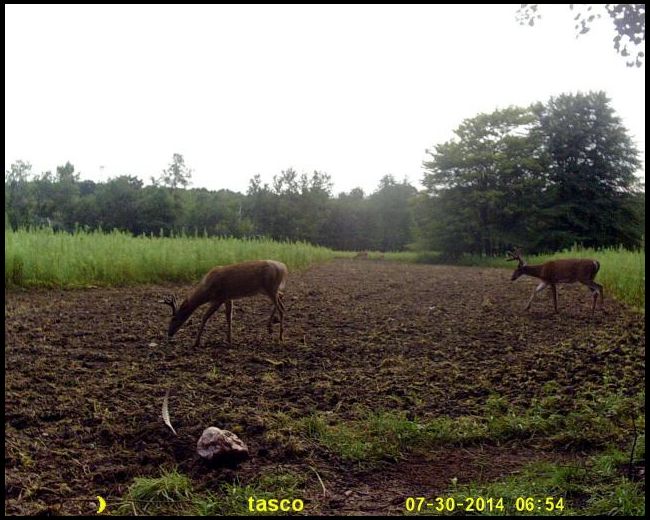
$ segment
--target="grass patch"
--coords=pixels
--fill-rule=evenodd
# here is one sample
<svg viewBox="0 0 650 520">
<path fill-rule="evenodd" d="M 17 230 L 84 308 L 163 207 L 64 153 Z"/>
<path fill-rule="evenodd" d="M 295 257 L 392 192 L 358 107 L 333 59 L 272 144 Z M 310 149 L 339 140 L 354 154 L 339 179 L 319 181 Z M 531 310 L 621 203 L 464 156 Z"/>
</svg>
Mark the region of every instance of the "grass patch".
<svg viewBox="0 0 650 520">
<path fill-rule="evenodd" d="M 473 504 L 476 513 L 489 516 L 504 516 L 508 515 L 527 516 L 610 515 L 645 516 L 645 496 L 642 482 L 633 482 L 621 474 L 621 465 L 630 457 L 623 452 L 611 449 L 603 453 L 591 456 L 576 465 L 544 462 L 536 462 L 528 465 L 515 475 L 486 484 L 453 485 L 439 496 L 453 498 L 452 504 Z M 411 504 L 415 514 L 433 514 L 432 509 L 418 506 L 419 500 Z M 483 502 L 476 499 L 482 496 Z"/>
<path fill-rule="evenodd" d="M 274 506 L 268 502 L 272 500 L 286 500 L 290 502 L 301 500 L 304 504 L 302 486 L 305 482 L 301 477 L 292 473 L 272 474 L 260 477 L 258 481 L 251 485 L 231 484 L 227 483 L 222 486 L 220 493 L 209 493 L 195 498 L 189 514 L 200 516 L 241 516 L 258 515 L 262 516 L 273 515 L 289 515 L 291 511 L 281 511 L 278 504 L 273 511 Z M 266 504 L 261 503 L 266 500 Z"/>
<path fill-rule="evenodd" d="M 290 271 L 302 269 L 314 263 L 325 261 L 334 257 L 333 251 L 301 242 L 280 242 L 264 239 L 242 239 L 194 236 L 185 235 L 173 237 L 133 236 L 127 233 L 115 231 L 110 233 L 80 231 L 73 233 L 54 233 L 50 228 L 45 229 L 9 231 L 5 232 L 5 285 L 11 287 L 56 287 L 113 286 L 176 281 L 181 282 L 196 281 L 214 266 L 256 259 L 275 259 L 286 263 Z"/>
<path fill-rule="evenodd" d="M 316 414 L 297 421 L 295 427 L 304 436 L 345 460 L 369 467 L 385 461 L 396 461 L 411 453 L 425 454 L 431 449 L 447 445 L 469 446 L 487 442 L 494 443 L 518 439 L 536 439 L 537 444 L 565 450 L 600 449 L 612 444 L 631 442 L 635 427 L 644 441 L 644 394 L 628 397 L 619 392 L 594 396 L 587 392 L 566 402 L 555 395 L 551 386 L 548 395 L 535 400 L 529 408 L 516 408 L 509 405 L 503 397 L 495 395 L 488 399 L 482 416 L 440 417 L 424 422 L 407 419 L 403 413 L 389 412 L 364 412 L 358 420 L 337 423 L 331 414 Z"/>
<path fill-rule="evenodd" d="M 213 516 L 267 515 L 290 514 L 285 511 L 260 511 L 258 500 L 303 500 L 304 494 L 302 488 L 307 480 L 303 476 L 288 472 L 269 473 L 261 476 L 253 482 L 246 484 L 238 483 L 223 483 L 217 492 L 197 492 L 193 490 L 190 479 L 174 470 L 170 471 L 163 470 L 161 476 L 156 478 L 141 477 L 135 478 L 127 493 L 119 504 L 115 513 L 121 515 L 127 514 Z M 253 509 L 251 510 L 251 498 L 253 498 Z"/>
<path fill-rule="evenodd" d="M 399 414 L 391 413 L 381 413 L 377 414 L 368 414 L 367 420 L 329 425 L 322 416 L 314 415 L 303 420 L 300 426 L 308 437 L 316 440 L 328 449 L 338 454 L 344 459 L 357 462 L 395 461 L 401 458 L 403 452 L 409 448 L 418 438 L 420 426 Z"/>
<path fill-rule="evenodd" d="M 192 486 L 188 477 L 178 473 L 175 469 L 170 471 L 163 470 L 161 476 L 156 478 L 136 477 L 117 509 L 118 515 L 129 514 L 180 514 L 185 508 L 192 497 Z"/>
</svg>

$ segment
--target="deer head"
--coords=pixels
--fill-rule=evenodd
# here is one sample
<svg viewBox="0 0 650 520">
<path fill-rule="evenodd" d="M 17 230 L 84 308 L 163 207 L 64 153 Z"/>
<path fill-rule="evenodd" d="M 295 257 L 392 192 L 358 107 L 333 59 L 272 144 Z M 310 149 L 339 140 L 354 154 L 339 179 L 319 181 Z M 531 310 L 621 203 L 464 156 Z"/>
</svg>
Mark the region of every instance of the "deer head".
<svg viewBox="0 0 650 520">
<path fill-rule="evenodd" d="M 522 252 L 520 248 L 516 248 L 514 252 L 506 251 L 508 256 L 507 261 L 518 261 L 518 265 L 513 274 L 510 281 L 513 281 L 520 277 L 524 272 L 524 268 L 526 265 L 525 261 L 522 256 Z"/>
<path fill-rule="evenodd" d="M 172 310 L 172 317 L 169 326 L 168 333 L 169 337 L 172 337 L 185 321 L 190 316 L 183 312 L 178 312 L 183 309 L 185 302 L 178 306 L 176 298 L 174 295 L 166 295 L 162 300 L 158 300 L 159 303 L 163 303 L 171 306 Z"/>
</svg>

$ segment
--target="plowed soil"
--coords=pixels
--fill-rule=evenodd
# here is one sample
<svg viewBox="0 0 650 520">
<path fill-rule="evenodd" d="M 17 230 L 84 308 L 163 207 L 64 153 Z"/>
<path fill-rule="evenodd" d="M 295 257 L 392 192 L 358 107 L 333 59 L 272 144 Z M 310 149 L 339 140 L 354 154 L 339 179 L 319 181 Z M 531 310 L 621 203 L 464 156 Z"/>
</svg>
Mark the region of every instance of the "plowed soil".
<svg viewBox="0 0 650 520">
<path fill-rule="evenodd" d="M 530 460 L 563 456 L 520 444 L 446 449 L 427 458 L 410 458 L 368 472 L 323 450 L 312 450 L 307 456 L 290 452 L 265 437 L 266 417 L 279 411 L 295 419 L 330 410 L 341 422 L 356 417 L 359 409 L 404 411 L 419 421 L 442 416 L 481 415 L 487 396 L 496 391 L 514 405 L 526 407 L 551 379 L 569 396 L 587 382 L 601 383 L 604 373 L 621 380 L 631 392 L 644 385 L 645 318 L 605 295 L 605 313 L 598 307 L 592 320 L 590 292 L 579 284 L 558 287 L 560 314 L 554 314 L 549 290 L 536 298 L 529 312 L 521 311 L 537 282 L 527 277 L 511 283 L 509 270 L 417 265 L 366 260 L 338 260 L 290 275 L 285 295 L 285 342 L 280 344 L 265 331 L 271 303 L 261 297 L 235 302 L 232 347 L 226 344 L 225 318 L 221 310 L 209 320 L 200 349 L 192 346 L 203 312 L 196 313 L 171 341 L 165 336 L 171 310 L 155 301 L 168 291 L 184 296 L 190 286 L 155 286 L 65 291 L 11 291 L 5 293 L 5 510 L 7 514 L 93 514 L 100 494 L 110 503 L 122 497 L 135 476 L 159 476 L 161 467 L 176 467 L 191 478 L 196 490 L 216 490 L 222 482 L 248 482 L 272 469 L 287 468 L 305 475 L 308 481 L 306 511 L 313 514 L 400 514 L 406 496 L 429 496 L 448 488 L 451 476 L 462 482 L 489 480 L 515 471 Z M 197 459 L 195 444 L 203 429 L 213 425 L 236 432 L 249 446 L 252 458 L 236 468 L 209 469 Z M 161 403 L 167 389 L 176 437 L 161 421 Z M 316 469 L 327 489 L 326 496 L 310 466 Z"/>
</svg>

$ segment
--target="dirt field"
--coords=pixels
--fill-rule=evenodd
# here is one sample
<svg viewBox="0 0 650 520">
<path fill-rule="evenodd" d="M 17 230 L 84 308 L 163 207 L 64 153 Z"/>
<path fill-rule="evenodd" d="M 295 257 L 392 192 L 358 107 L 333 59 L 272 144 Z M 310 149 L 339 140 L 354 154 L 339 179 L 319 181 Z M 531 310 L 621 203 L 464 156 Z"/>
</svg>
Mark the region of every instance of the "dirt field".
<svg viewBox="0 0 650 520">
<path fill-rule="evenodd" d="M 339 260 L 290 275 L 286 293 L 285 344 L 270 340 L 265 327 L 271 303 L 261 298 L 235 302 L 232 346 L 226 346 L 225 318 L 221 310 L 208 323 L 200 350 L 192 347 L 201 314 L 195 315 L 171 341 L 165 338 L 170 309 L 155 300 L 172 289 L 181 297 L 188 287 L 153 287 L 67 291 L 6 292 L 5 401 L 5 510 L 7 514 L 59 513 L 64 514 L 95 513 L 97 494 L 111 502 L 123 496 L 135 476 L 159 476 L 161 467 L 176 467 L 191 478 L 196 490 L 216 490 L 222 482 L 247 482 L 271 469 L 288 468 L 308 476 L 306 511 L 313 514 L 402 513 L 405 496 L 432 495 L 447 488 L 452 475 L 462 482 L 489 480 L 510 473 L 531 460 L 562 456 L 524 444 L 445 449 L 426 458 L 409 458 L 368 472 L 316 448 L 306 456 L 289 452 L 265 437 L 265 417 L 278 411 L 295 418 L 332 410 L 340 421 L 355 418 L 360 406 L 373 410 L 398 410 L 422 421 L 436 417 L 480 414 L 489 394 L 496 391 L 516 406 L 527 406 L 549 380 L 555 380 L 568 396 L 587 381 L 602 382 L 604 371 L 625 381 L 630 390 L 644 385 L 645 319 L 605 295 L 606 314 L 598 309 L 590 321 L 590 293 L 583 285 L 559 286 L 560 315 L 554 315 L 549 291 L 536 298 L 529 314 L 521 311 L 536 282 L 528 277 L 510 283 L 510 270 L 415 265 L 365 260 Z M 213 425 L 234 431 L 248 444 L 252 458 L 235 469 L 208 469 L 196 459 L 195 446 L 203 428 Z M 165 390 L 170 389 L 170 414 L 179 436 L 173 435 L 159 417 Z M 309 465 L 317 469 L 329 493 L 325 496 Z"/>
</svg>

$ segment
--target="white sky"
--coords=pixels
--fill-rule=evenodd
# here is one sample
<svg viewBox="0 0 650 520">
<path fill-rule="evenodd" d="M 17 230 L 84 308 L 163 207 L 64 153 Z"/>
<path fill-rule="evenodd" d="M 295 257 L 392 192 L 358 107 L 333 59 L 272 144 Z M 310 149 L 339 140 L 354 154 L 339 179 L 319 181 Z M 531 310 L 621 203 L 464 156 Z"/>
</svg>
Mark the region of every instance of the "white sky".
<svg viewBox="0 0 650 520">
<path fill-rule="evenodd" d="M 576 40 L 572 13 L 567 6 L 541 6 L 542 18 L 535 27 L 521 27 L 515 20 L 516 5 L 306 6 L 53 6 L 5 5 L 5 170 L 18 158 L 32 163 L 35 174 L 71 161 L 83 179 L 103 180 L 122 174 L 136 175 L 147 182 L 168 166 L 174 153 L 181 153 L 193 171 L 193 186 L 246 192 L 250 177 L 259 173 L 266 182 L 289 166 L 301 172 L 324 171 L 332 176 L 335 194 L 360 186 L 367 194 L 375 190 L 382 175 L 390 173 L 400 180 L 406 176 L 419 189 L 426 148 L 448 140 L 463 119 L 511 105 L 522 106 L 564 93 L 604 89 L 645 158 L 645 68 L 629 68 L 613 48 L 613 28 L 607 17 L 595 23 L 592 31 Z"/>
</svg>

